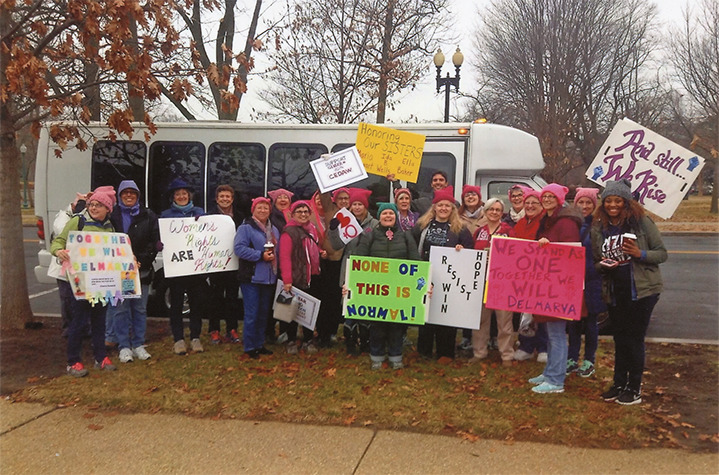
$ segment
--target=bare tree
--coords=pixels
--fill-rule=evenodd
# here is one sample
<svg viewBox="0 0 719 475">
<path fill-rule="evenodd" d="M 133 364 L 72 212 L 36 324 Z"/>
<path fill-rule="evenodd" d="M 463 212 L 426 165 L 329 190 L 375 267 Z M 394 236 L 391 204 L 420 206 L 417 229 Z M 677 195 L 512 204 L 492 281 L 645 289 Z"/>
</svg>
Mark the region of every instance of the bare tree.
<svg viewBox="0 0 719 475">
<path fill-rule="evenodd" d="M 699 9 L 694 11 L 689 10 L 685 11 L 683 28 L 672 36 L 672 60 L 677 76 L 683 87 L 703 111 L 703 115 L 694 119 L 692 127 L 692 148 L 699 149 L 705 157 L 713 162 L 714 172 L 714 183 L 710 211 L 713 215 L 719 212 L 718 200 L 719 194 L 717 187 L 719 183 L 719 0 L 702 0 Z"/>
<path fill-rule="evenodd" d="M 570 170 L 590 163 L 608 131 L 618 118 L 635 113 L 640 96 L 651 94 L 651 88 L 643 70 L 654 47 L 654 41 L 650 33 L 656 9 L 645 0 L 496 0 L 487 10 L 477 34 L 475 48 L 480 54 L 475 66 L 479 73 L 482 88 L 475 97 L 479 104 L 472 107 L 474 112 L 486 111 L 497 121 L 529 131 L 539 138 L 547 165 L 543 173 L 546 179 L 561 180 Z"/>
<path fill-rule="evenodd" d="M 386 107 L 392 107 L 391 97 L 409 87 L 413 87 L 428 66 L 426 55 L 433 44 L 440 40 L 444 32 L 447 0 L 409 0 L 401 2 L 394 0 L 339 0 L 332 2 L 318 2 L 300 0 L 291 11 L 282 34 L 277 36 L 274 60 L 275 66 L 266 77 L 273 84 L 259 95 L 273 109 L 268 113 L 258 114 L 260 118 L 311 123 L 345 123 L 365 120 L 376 110 L 378 122 L 384 122 Z"/>
</svg>

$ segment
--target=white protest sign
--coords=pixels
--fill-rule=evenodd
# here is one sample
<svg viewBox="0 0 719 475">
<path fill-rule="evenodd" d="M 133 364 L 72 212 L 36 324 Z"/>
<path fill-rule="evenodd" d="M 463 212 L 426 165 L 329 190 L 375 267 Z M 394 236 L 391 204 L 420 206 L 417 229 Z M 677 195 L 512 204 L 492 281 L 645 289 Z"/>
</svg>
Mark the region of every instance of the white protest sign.
<svg viewBox="0 0 719 475">
<path fill-rule="evenodd" d="M 318 314 L 321 303 L 320 300 L 293 286 L 291 289 L 293 296 L 298 302 L 298 306 L 297 313 L 293 320 L 297 322 L 301 325 L 311 330 L 315 329 Z M 278 279 L 273 301 L 273 309 L 276 304 L 276 300 L 284 285 L 282 281 Z"/>
<path fill-rule="evenodd" d="M 626 178 L 632 182 L 632 191 L 639 194 L 639 201 L 647 209 L 665 219 L 670 218 L 704 165 L 704 159 L 643 126 L 625 118 L 619 121 L 614 127 L 585 174 L 589 179 L 602 186 L 606 186 L 606 181 L 614 181 Z"/>
<path fill-rule="evenodd" d="M 164 272 L 166 277 L 172 277 L 237 270 L 239 266 L 238 258 L 234 253 L 235 226 L 231 217 L 223 215 L 208 215 L 197 218 L 159 218 L 160 237 L 163 244 L 163 254 Z"/>
<path fill-rule="evenodd" d="M 368 177 L 366 170 L 355 145 L 349 148 L 318 159 L 310 162 L 311 168 L 319 187 L 321 193 L 327 192 L 359 181 Z"/>
<path fill-rule="evenodd" d="M 79 300 L 87 300 L 93 303 L 110 304 L 114 305 L 126 298 L 138 298 L 142 295 L 139 274 L 128 235 L 121 233 L 110 233 L 75 231 L 71 231 L 68 235 L 66 246 L 70 256 L 70 263 L 67 269 L 68 281 L 72 287 L 75 298 Z"/>
<path fill-rule="evenodd" d="M 343 243 L 347 244 L 362 233 L 362 227 L 354 215 L 349 210 L 342 208 L 335 214 L 334 218 L 338 219 L 339 223 L 338 230 L 339 236 Z"/>
<path fill-rule="evenodd" d="M 487 262 L 487 251 L 465 249 L 458 251 L 453 248 L 432 246 L 430 250 L 431 276 L 433 291 L 426 323 L 478 330 L 480 326 L 480 320 L 484 297 Z"/>
</svg>

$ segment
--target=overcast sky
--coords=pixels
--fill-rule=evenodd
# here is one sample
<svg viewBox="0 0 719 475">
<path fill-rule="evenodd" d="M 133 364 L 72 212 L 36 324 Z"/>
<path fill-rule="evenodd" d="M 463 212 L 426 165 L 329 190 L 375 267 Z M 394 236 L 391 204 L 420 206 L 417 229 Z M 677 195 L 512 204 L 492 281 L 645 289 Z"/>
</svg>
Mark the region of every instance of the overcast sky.
<svg viewBox="0 0 719 475">
<path fill-rule="evenodd" d="M 443 121 L 444 107 L 443 89 L 440 94 L 436 94 L 435 83 L 436 69 L 432 66 L 427 72 L 426 78 L 420 83 L 415 91 L 406 94 L 400 99 L 395 98 L 397 103 L 394 111 L 387 110 L 388 121 L 399 122 L 407 120 L 413 115 L 417 116 L 420 121 Z M 454 5 L 452 13 L 456 17 L 458 31 L 466 32 L 470 35 L 475 29 L 478 11 L 490 4 L 492 0 L 450 0 Z M 660 20 L 668 25 L 678 25 L 682 17 L 682 11 L 689 5 L 693 6 L 698 4 L 698 0 L 653 0 L 657 6 Z M 250 121 L 251 108 L 265 109 L 264 103 L 257 98 L 256 92 L 260 86 L 261 79 L 256 76 L 251 76 L 248 86 L 248 91 L 243 98 L 239 116 L 240 121 Z M 457 44 L 440 45 L 447 58 L 445 67 L 442 72 L 443 77 L 448 72 L 455 74 L 451 62 L 451 57 Z M 461 72 L 461 79 L 460 90 L 471 91 L 475 84 L 472 80 L 473 73 L 466 69 Z M 460 41 L 459 46 L 465 54 L 465 65 L 471 52 L 471 40 L 468 36 L 465 41 Z M 262 68 L 263 58 L 257 55 L 258 69 Z M 454 100 L 449 107 L 452 114 L 456 111 Z M 254 0 L 243 0 L 246 4 L 250 5 L 254 4 Z M 428 56 L 427 60 L 430 65 L 433 58 Z M 422 108 L 418 109 L 416 104 L 421 104 Z M 455 97 L 454 91 L 451 97 Z"/>
</svg>

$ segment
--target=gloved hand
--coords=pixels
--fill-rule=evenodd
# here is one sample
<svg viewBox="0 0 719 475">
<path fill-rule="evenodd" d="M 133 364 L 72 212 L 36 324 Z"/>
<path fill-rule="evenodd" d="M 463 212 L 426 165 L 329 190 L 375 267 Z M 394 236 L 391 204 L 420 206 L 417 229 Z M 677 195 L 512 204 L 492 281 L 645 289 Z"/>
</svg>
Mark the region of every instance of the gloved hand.
<svg viewBox="0 0 719 475">
<path fill-rule="evenodd" d="M 329 229 L 332 230 L 334 230 L 338 228 L 339 224 L 340 224 L 338 219 L 336 218 L 332 218 L 330 221 L 329 225 Z"/>
</svg>

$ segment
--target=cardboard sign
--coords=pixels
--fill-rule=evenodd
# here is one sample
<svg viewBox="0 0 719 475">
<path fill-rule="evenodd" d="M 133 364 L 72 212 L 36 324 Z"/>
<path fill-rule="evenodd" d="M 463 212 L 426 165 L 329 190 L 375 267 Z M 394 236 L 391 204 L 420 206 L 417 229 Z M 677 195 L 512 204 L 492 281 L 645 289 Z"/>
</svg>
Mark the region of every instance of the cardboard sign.
<svg viewBox="0 0 719 475">
<path fill-rule="evenodd" d="M 164 272 L 166 277 L 172 277 L 237 270 L 239 266 L 238 258 L 234 253 L 234 239 L 236 230 L 232 218 L 224 215 L 206 215 L 196 220 L 192 217 L 184 218 L 159 218 L 160 237 L 163 244 L 163 254 Z"/>
<path fill-rule="evenodd" d="M 337 218 L 339 222 L 338 231 L 339 236 L 343 243 L 346 244 L 362 234 L 363 230 L 360 224 L 354 215 L 349 210 L 342 208 L 335 214 L 334 218 Z"/>
<path fill-rule="evenodd" d="M 422 261 L 377 258 L 358 256 L 350 256 L 347 263 L 346 280 L 349 291 L 343 302 L 343 316 L 352 319 L 424 325 L 425 321 L 427 298 L 427 292 L 430 287 L 430 263 Z"/>
<path fill-rule="evenodd" d="M 70 263 L 67 269 L 68 281 L 72 287 L 74 296 L 78 300 L 89 300 L 93 305 L 97 303 L 114 305 L 126 298 L 139 298 L 141 294 L 139 271 L 136 265 L 129 237 L 122 233 L 110 233 L 75 231 L 71 231 L 68 235 L 66 246 L 70 256 Z"/>
<path fill-rule="evenodd" d="M 297 322 L 301 325 L 311 330 L 315 329 L 317 318 L 321 303 L 320 300 L 301 290 L 293 286 L 291 289 L 291 293 L 298 302 L 297 314 L 293 320 Z M 279 279 L 278 279 L 273 301 L 273 310 L 277 297 L 282 290 L 284 283 Z"/>
<path fill-rule="evenodd" d="M 466 249 L 458 251 L 453 248 L 432 246 L 430 250 L 430 260 L 432 271 L 433 294 L 431 298 L 427 323 L 478 330 L 480 326 L 480 320 L 483 304 L 488 252 Z"/>
<path fill-rule="evenodd" d="M 327 192 L 342 187 L 347 186 L 368 177 L 366 170 L 358 152 L 357 147 L 353 147 L 346 149 L 328 156 L 324 156 L 309 163 L 321 193 Z"/>
<path fill-rule="evenodd" d="M 670 141 L 658 134 L 626 118 L 617 123 L 587 171 L 586 177 L 604 187 L 607 181 L 614 181 L 626 178 L 632 182 L 632 191 L 639 194 L 639 201 L 650 211 L 665 219 L 671 217 L 704 165 L 704 159 L 692 152 Z"/>
<path fill-rule="evenodd" d="M 366 170 L 370 173 L 382 176 L 394 174 L 396 179 L 416 183 L 419 172 L 425 140 L 425 136 L 420 134 L 412 133 L 364 123 L 359 123 L 356 145 Z"/>
<path fill-rule="evenodd" d="M 494 236 L 491 242 L 489 262 L 487 276 L 488 285 L 485 306 L 496 309 L 550 316 L 579 321 L 581 314 L 584 283 L 585 259 L 585 250 L 582 246 L 571 243 L 552 243 L 540 248 L 536 241 Z"/>
</svg>

